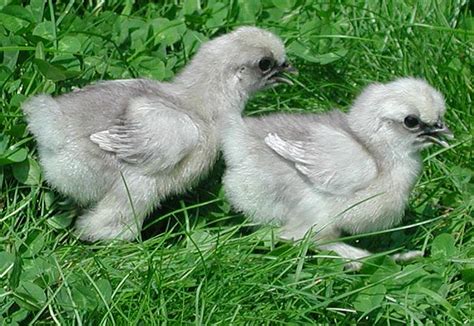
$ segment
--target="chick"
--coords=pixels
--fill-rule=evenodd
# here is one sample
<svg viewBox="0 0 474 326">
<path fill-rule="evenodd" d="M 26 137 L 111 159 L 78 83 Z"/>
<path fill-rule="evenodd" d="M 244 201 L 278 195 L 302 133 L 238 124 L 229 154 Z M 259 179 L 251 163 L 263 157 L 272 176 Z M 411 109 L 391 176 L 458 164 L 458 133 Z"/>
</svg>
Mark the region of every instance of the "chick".
<svg viewBox="0 0 474 326">
<path fill-rule="evenodd" d="M 47 95 L 36 96 L 22 106 L 30 129 L 36 139 L 40 161 L 46 181 L 58 191 L 72 198 L 87 209 L 76 221 L 75 228 L 81 239 L 91 241 L 116 238 L 128 240 L 134 239 L 140 233 L 145 216 L 169 195 L 178 194 L 188 189 L 207 173 L 215 161 L 219 147 L 218 131 L 221 127 L 222 119 L 228 115 L 239 115 L 251 95 L 264 88 L 288 81 L 280 75 L 291 67 L 287 62 L 283 43 L 276 35 L 255 27 L 242 27 L 230 33 L 204 43 L 189 64 L 170 82 L 159 82 L 143 79 L 108 81 L 53 98 Z"/>
<path fill-rule="evenodd" d="M 335 252 L 350 262 L 371 255 L 368 251 L 337 241 L 343 232 L 355 234 L 386 229 L 397 224 L 401 221 L 411 191 L 421 171 L 422 163 L 419 151 L 433 143 L 448 146 L 441 136 L 453 136 L 442 120 L 445 110 L 445 103 L 442 95 L 423 80 L 411 78 L 402 78 L 386 84 L 371 84 L 358 97 L 348 113 L 334 110 L 324 114 L 276 114 L 255 118 L 229 118 L 223 137 L 223 149 L 227 167 L 224 178 L 224 185 L 227 196 L 233 207 L 251 217 L 258 223 L 275 223 L 281 226 L 280 238 L 297 240 L 303 238 L 309 230 L 314 231 L 314 240 L 324 248 Z M 394 255 L 395 259 L 407 259 L 418 256 L 419 252 Z M 348 267 L 356 269 L 362 265 L 357 261 Z"/>
</svg>

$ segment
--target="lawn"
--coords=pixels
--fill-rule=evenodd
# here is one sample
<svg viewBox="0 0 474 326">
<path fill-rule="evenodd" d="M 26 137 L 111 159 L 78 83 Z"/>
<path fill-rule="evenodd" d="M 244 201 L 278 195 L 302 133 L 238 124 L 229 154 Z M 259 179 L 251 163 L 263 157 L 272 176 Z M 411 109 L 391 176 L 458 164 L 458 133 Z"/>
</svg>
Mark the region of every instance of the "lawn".
<svg viewBox="0 0 474 326">
<path fill-rule="evenodd" d="M 306 0 L 158 1 L 54 1 L 32 0 L 26 5 L 19 1 L 2 0 L 0 6 L 0 325 L 47 324 L 70 325 L 228 324 L 431 325 L 471 325 L 474 319 L 473 174 L 473 100 L 474 24 L 472 3 L 465 0 L 439 1 L 314 1 Z M 27 130 L 20 106 L 27 97 L 40 93 L 60 94 L 99 80 L 144 77 L 168 81 L 189 60 L 201 42 L 241 25 L 256 25 L 278 33 L 286 43 L 289 58 L 300 71 L 293 86 L 282 86 L 257 95 L 247 106 L 245 115 L 268 114 L 272 112 L 323 112 L 335 107 L 346 109 L 361 89 L 372 81 L 388 81 L 400 76 L 423 77 L 445 95 L 448 108 L 446 119 L 456 138 L 448 149 L 432 148 L 424 152 L 424 171 L 413 192 L 404 222 L 396 229 L 353 237 L 346 240 L 376 252 L 358 273 L 345 271 L 341 260 L 332 253 L 319 251 L 307 240 L 292 244 L 277 240 L 271 228 L 254 228 L 251 223 L 228 206 L 220 182 L 224 165 L 221 159 L 209 176 L 189 193 L 168 200 L 148 218 L 140 241 L 87 244 L 76 239 L 70 231 L 77 207 L 43 182 L 34 140 Z M 425 250 L 425 257 L 402 265 L 393 263 L 385 253 L 410 249 Z"/>
</svg>

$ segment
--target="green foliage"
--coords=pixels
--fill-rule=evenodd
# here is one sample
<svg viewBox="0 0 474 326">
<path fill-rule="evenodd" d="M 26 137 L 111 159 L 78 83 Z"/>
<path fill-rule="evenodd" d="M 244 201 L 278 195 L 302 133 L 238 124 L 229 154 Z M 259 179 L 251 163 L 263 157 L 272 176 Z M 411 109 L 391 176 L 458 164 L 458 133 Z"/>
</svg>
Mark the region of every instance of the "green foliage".
<svg viewBox="0 0 474 326">
<path fill-rule="evenodd" d="M 433 325 L 467 324 L 474 319 L 472 297 L 474 288 L 472 132 L 473 128 L 472 77 L 474 22 L 470 2 L 462 0 L 438 1 L 381 1 L 239 0 L 226 2 L 217 0 L 151 1 L 29 1 L 3 0 L 0 6 L 0 324 L 147 324 L 170 323 L 272 324 L 283 323 Z M 425 170 L 413 194 L 406 223 L 414 227 L 359 238 L 364 245 L 376 251 L 387 249 L 423 249 L 427 257 L 405 265 L 397 265 L 382 254 L 367 260 L 360 274 L 345 272 L 339 258 L 314 250 L 308 240 L 293 245 L 276 241 L 272 229 L 263 228 L 256 231 L 239 216 L 234 216 L 220 189 L 220 167 L 192 193 L 170 200 L 152 216 L 144 231 L 144 242 L 87 244 L 78 242 L 71 233 L 70 224 L 78 213 L 74 206 L 49 189 L 42 179 L 34 142 L 28 131 L 19 106 L 31 95 L 44 92 L 58 94 L 104 79 L 144 77 L 168 81 L 187 62 L 203 41 L 244 24 L 261 26 L 277 33 L 285 40 L 289 58 L 301 70 L 294 87 L 282 87 L 259 94 L 248 106 L 246 115 L 273 112 L 325 111 L 335 106 L 346 107 L 361 89 L 371 81 L 385 81 L 404 75 L 422 76 L 444 93 L 448 104 L 447 122 L 457 137 L 449 149 L 433 149 L 425 155 Z"/>
</svg>

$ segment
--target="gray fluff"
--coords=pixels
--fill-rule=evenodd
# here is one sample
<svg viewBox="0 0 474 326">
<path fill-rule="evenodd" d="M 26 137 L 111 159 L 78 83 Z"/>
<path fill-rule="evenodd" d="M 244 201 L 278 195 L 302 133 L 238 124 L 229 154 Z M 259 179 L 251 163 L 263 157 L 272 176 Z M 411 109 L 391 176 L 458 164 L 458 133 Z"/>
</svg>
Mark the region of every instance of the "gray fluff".
<svg viewBox="0 0 474 326">
<path fill-rule="evenodd" d="M 297 240 L 303 238 L 308 231 L 313 230 L 314 240 L 323 248 L 332 250 L 348 260 L 356 260 L 371 254 L 366 251 L 337 241 L 343 232 L 354 234 L 386 229 L 400 222 L 411 191 L 420 173 L 421 163 L 419 151 L 434 142 L 444 146 L 448 144 L 439 136 L 450 135 L 442 120 L 445 108 L 443 96 L 423 80 L 411 78 L 404 78 L 385 84 L 374 84 L 367 87 L 357 99 L 347 114 L 337 110 L 322 114 L 275 114 L 254 118 L 241 118 L 229 119 L 223 135 L 223 147 L 227 168 L 224 178 L 225 191 L 233 207 L 262 224 L 272 223 L 281 226 L 280 233 L 281 238 Z M 420 251 L 396 255 L 396 259 L 408 259 L 418 256 Z M 357 269 L 361 266 L 359 262 L 354 262 L 349 267 Z"/>
<path fill-rule="evenodd" d="M 284 81 L 278 74 L 287 69 L 284 46 L 280 39 L 272 33 L 253 27 L 241 27 L 235 31 L 204 43 L 192 60 L 174 80 L 167 83 L 141 79 L 106 81 L 53 98 L 47 95 L 35 96 L 23 105 L 30 130 L 36 138 L 40 160 L 46 181 L 60 192 L 71 197 L 87 209 L 84 214 L 78 217 L 75 228 L 82 239 L 91 241 L 116 238 L 131 240 L 137 236 L 148 213 L 169 195 L 181 193 L 188 189 L 207 173 L 215 161 L 219 147 L 218 133 L 223 117 L 240 114 L 250 96 L 257 91 Z M 261 59 L 268 60 L 262 65 Z"/>
</svg>

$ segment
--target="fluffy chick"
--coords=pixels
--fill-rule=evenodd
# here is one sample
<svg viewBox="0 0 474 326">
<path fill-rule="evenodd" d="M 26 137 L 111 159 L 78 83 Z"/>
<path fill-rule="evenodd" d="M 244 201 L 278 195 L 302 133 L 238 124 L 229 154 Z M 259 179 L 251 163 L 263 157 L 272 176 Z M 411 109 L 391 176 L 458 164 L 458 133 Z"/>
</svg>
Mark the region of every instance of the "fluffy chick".
<svg viewBox="0 0 474 326">
<path fill-rule="evenodd" d="M 351 261 L 370 255 L 368 251 L 337 241 L 343 232 L 354 234 L 386 229 L 400 222 L 411 191 L 422 168 L 419 151 L 433 143 L 448 146 L 439 136 L 451 134 L 442 119 L 445 111 L 445 103 L 442 95 L 423 80 L 411 78 L 402 78 L 386 84 L 371 84 L 358 97 L 348 113 L 334 110 L 324 114 L 275 114 L 256 118 L 230 119 L 223 135 L 223 147 L 227 168 L 224 178 L 225 191 L 232 206 L 261 223 L 276 223 L 281 226 L 280 235 L 283 239 L 302 239 L 309 230 L 314 231 L 314 238 L 318 244 L 332 242 L 319 247 L 330 250 Z M 395 256 L 396 259 L 408 259 L 421 253 L 412 252 Z M 361 266 L 358 261 L 348 267 L 357 269 Z"/>
<path fill-rule="evenodd" d="M 36 96 L 23 105 L 30 130 L 36 138 L 40 160 L 46 181 L 60 192 L 72 198 L 87 209 L 76 221 L 76 231 L 82 239 L 91 241 L 116 238 L 131 240 L 140 232 L 145 216 L 167 196 L 183 192 L 197 182 L 200 177 L 206 174 L 216 159 L 219 146 L 218 132 L 222 118 L 228 115 L 239 115 L 249 97 L 258 90 L 287 80 L 280 76 L 281 72 L 291 69 L 286 61 L 284 45 L 276 35 L 256 27 L 242 27 L 230 33 L 204 43 L 191 61 L 173 81 L 162 83 L 144 79 L 117 80 L 104 82 L 53 98 L 47 95 Z"/>
</svg>

